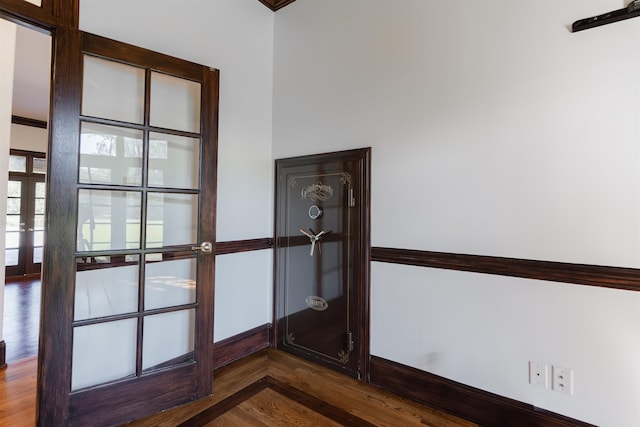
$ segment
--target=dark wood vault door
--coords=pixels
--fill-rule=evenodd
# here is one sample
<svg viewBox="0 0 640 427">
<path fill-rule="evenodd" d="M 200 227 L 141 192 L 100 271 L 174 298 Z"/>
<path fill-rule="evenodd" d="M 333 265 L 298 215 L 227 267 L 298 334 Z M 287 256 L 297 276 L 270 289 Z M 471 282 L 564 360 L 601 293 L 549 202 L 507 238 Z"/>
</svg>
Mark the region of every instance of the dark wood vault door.
<svg viewBox="0 0 640 427">
<path fill-rule="evenodd" d="M 368 248 L 369 244 L 368 219 L 368 169 L 369 149 L 276 160 L 277 186 L 276 205 L 276 289 L 277 347 L 319 362 L 357 377 L 362 375 L 362 363 L 368 351 Z"/>
<path fill-rule="evenodd" d="M 48 237 L 43 266 L 43 287 L 38 382 L 38 426 L 114 426 L 212 393 L 213 303 L 214 295 L 216 152 L 218 74 L 217 70 L 75 30 L 58 29 L 55 41 L 52 126 L 46 218 Z"/>
</svg>

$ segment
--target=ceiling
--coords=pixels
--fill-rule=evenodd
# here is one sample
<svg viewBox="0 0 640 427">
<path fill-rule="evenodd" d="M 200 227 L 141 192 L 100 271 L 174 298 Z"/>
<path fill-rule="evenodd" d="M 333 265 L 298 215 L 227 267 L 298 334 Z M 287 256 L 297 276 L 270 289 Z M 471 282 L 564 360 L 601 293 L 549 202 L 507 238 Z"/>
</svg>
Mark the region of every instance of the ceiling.
<svg viewBox="0 0 640 427">
<path fill-rule="evenodd" d="M 48 120 L 50 75 L 51 65 L 51 36 L 18 25 L 16 39 L 16 56 L 14 74 L 14 81 L 12 115 L 24 118 L 47 122 Z M 274 12 L 294 2 L 296 0 L 258 0 Z"/>
</svg>

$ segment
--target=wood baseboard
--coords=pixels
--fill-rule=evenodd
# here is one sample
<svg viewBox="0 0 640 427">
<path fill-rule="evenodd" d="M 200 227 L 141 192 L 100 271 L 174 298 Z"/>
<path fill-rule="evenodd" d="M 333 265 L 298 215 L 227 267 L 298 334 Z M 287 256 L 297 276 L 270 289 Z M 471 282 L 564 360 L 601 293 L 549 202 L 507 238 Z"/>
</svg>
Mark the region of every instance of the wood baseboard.
<svg viewBox="0 0 640 427">
<path fill-rule="evenodd" d="M 370 363 L 370 383 L 399 395 L 435 408 L 440 409 L 457 416 L 487 427 L 527 426 L 532 427 L 567 427 L 588 426 L 592 425 L 565 416 L 544 410 L 522 402 L 500 396 L 423 371 L 381 358 L 372 355 Z"/>
<path fill-rule="evenodd" d="M 213 360 L 214 370 L 240 359 L 263 349 L 270 347 L 271 339 L 271 324 L 265 324 L 215 343 L 213 347 Z"/>
<path fill-rule="evenodd" d="M 6 360 L 6 344 L 4 340 L 0 341 L 0 369 L 3 369 L 7 367 Z"/>
</svg>

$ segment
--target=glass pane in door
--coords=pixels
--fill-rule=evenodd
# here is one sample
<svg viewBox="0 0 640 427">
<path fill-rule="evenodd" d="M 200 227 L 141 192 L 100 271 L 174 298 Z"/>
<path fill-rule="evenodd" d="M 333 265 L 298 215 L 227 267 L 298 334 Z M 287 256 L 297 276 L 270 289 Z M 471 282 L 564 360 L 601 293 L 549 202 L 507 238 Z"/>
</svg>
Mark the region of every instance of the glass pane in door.
<svg viewBox="0 0 640 427">
<path fill-rule="evenodd" d="M 74 320 L 82 320 L 135 312 L 138 308 L 138 280 L 139 270 L 138 255 L 131 255 L 127 256 L 112 256 L 79 258 L 77 264 L 75 295 Z"/>
<path fill-rule="evenodd" d="M 86 183 L 137 186 L 142 185 L 142 156 L 143 132 L 138 130 L 92 123 L 83 123 L 81 131 L 80 154 L 80 183 Z"/>
<path fill-rule="evenodd" d="M 20 241 L 21 230 L 24 230 L 24 225 L 21 213 L 22 203 L 22 182 L 9 180 L 8 182 L 6 226 L 5 241 L 5 266 L 15 266 L 19 265 Z M 26 169 L 26 160 L 25 167 Z"/>
<path fill-rule="evenodd" d="M 144 114 L 144 100 L 145 86 L 144 79 L 145 73 L 143 69 L 96 57 L 85 55 L 84 60 L 84 78 L 82 104 L 82 115 L 91 116 L 131 123 L 143 124 Z"/>
<path fill-rule="evenodd" d="M 118 191 L 81 189 L 78 193 L 78 221 L 77 244 L 78 251 L 91 251 L 129 249 L 135 249 L 140 247 L 140 239 L 141 193 L 132 191 Z"/>
<path fill-rule="evenodd" d="M 149 310 L 164 307 L 176 306 L 195 302 L 196 275 L 197 261 L 195 257 L 185 259 L 181 259 L 162 261 L 163 254 L 148 254 L 145 272 L 145 309 Z"/>
<path fill-rule="evenodd" d="M 136 358 L 137 318 L 128 319 L 77 327 L 74 328 L 73 339 L 72 390 L 76 390 L 115 380 L 133 376 L 136 372 Z"/>
<path fill-rule="evenodd" d="M 201 84 L 192 81 L 156 72 L 151 72 L 151 111 L 150 124 L 157 127 L 195 133 L 200 133 L 200 114 Z"/>
<path fill-rule="evenodd" d="M 197 239 L 197 222 L 198 196 L 192 194 L 170 193 L 153 193 L 148 193 L 146 248 L 158 248 L 164 246 L 184 245 L 195 244 Z"/>
<path fill-rule="evenodd" d="M 34 235 L 32 261 L 35 264 L 42 262 L 42 253 L 44 237 L 45 211 L 44 213 L 46 198 L 46 186 L 44 182 L 35 182 L 35 203 L 34 214 L 32 219 Z"/>
<path fill-rule="evenodd" d="M 199 158 L 200 142 L 198 138 L 193 138 L 166 134 L 150 133 L 149 174 L 149 185 L 157 187 L 192 189 L 197 189 L 199 185 Z"/>
<path fill-rule="evenodd" d="M 171 364 L 189 361 L 193 359 L 195 322 L 195 308 L 156 315 L 146 316 L 144 320 L 143 349 L 143 370 L 159 369 L 169 362 Z"/>
</svg>

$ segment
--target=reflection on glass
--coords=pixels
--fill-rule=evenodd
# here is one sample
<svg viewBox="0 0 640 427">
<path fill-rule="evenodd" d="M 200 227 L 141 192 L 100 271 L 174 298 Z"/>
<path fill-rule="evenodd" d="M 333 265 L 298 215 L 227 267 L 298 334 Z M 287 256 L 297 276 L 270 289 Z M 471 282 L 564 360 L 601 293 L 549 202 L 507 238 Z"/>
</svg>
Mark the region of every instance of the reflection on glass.
<svg viewBox="0 0 640 427">
<path fill-rule="evenodd" d="M 140 247 L 141 199 L 141 193 L 132 191 L 87 190 L 82 188 L 78 193 L 78 212 L 77 251 L 93 251 L 115 249 L 136 249 Z"/>
<path fill-rule="evenodd" d="M 142 131 L 84 122 L 82 125 L 80 145 L 80 159 L 79 182 L 84 183 L 126 185 L 142 185 L 142 151 L 143 135 Z"/>
<path fill-rule="evenodd" d="M 44 228 L 44 220 L 45 216 L 43 215 L 34 215 L 34 230 L 43 230 Z"/>
<path fill-rule="evenodd" d="M 6 235 L 6 239 L 5 244 L 6 248 L 19 248 L 20 236 L 20 232 L 7 232 Z"/>
<path fill-rule="evenodd" d="M 42 262 L 43 252 L 43 248 L 41 247 L 35 247 L 33 250 L 33 257 L 32 262 L 36 264 Z"/>
<path fill-rule="evenodd" d="M 8 249 L 6 250 L 5 251 L 5 266 L 14 266 L 18 265 L 19 255 L 19 249 Z"/>
<path fill-rule="evenodd" d="M 10 214 L 20 214 L 21 206 L 21 199 L 19 198 L 8 198 L 7 201 L 7 213 Z"/>
<path fill-rule="evenodd" d="M 198 189 L 199 183 L 199 139 L 156 133 L 150 133 L 150 141 L 149 170 L 155 172 L 149 176 L 149 185 L 176 188 Z"/>
<path fill-rule="evenodd" d="M 7 196 L 10 197 L 17 197 L 17 198 L 21 197 L 22 182 L 20 181 L 8 181 L 8 191 Z"/>
<path fill-rule="evenodd" d="M 82 103 L 82 115 L 112 119 L 137 124 L 143 123 L 144 101 L 144 70 L 117 62 L 84 55 L 84 77 Z"/>
<path fill-rule="evenodd" d="M 158 255 L 162 258 L 162 254 L 149 254 L 146 257 L 147 262 L 145 272 L 145 310 L 187 304 L 195 302 L 196 276 L 196 258 L 172 260 L 161 262 L 148 262 L 158 260 Z"/>
<path fill-rule="evenodd" d="M 35 205 L 34 209 L 36 214 L 44 214 L 45 210 L 45 199 L 35 199 Z"/>
<path fill-rule="evenodd" d="M 82 263 L 86 258 L 80 258 L 77 265 L 74 314 L 74 320 L 79 320 L 135 312 L 138 307 L 138 276 L 139 270 L 138 255 L 133 255 L 134 261 L 125 262 L 124 256 L 101 257 L 91 260 L 94 262 L 87 265 Z"/>
<path fill-rule="evenodd" d="M 25 156 L 11 155 L 9 157 L 9 172 L 21 172 L 26 173 L 27 162 L 27 158 Z"/>
<path fill-rule="evenodd" d="M 199 83 L 163 74 L 156 72 L 152 72 L 151 79 L 151 90 L 150 123 L 153 126 L 196 133 L 200 133 L 200 95 L 201 91 Z"/>
<path fill-rule="evenodd" d="M 36 246 L 41 246 L 43 245 L 44 237 L 44 232 L 42 231 L 34 231 L 33 234 L 33 245 Z"/>
<path fill-rule="evenodd" d="M 193 359 L 192 353 L 194 349 L 195 309 L 190 309 L 144 317 L 143 346 L 142 356 L 143 370 L 164 367 L 167 361 L 178 363 Z"/>
<path fill-rule="evenodd" d="M 73 335 L 72 391 L 120 379 L 135 375 L 136 361 L 137 319 L 128 319 L 79 327 L 74 328 Z"/>
<path fill-rule="evenodd" d="M 20 215 L 7 215 L 6 218 L 6 231 L 19 231 L 20 229 Z"/>
<path fill-rule="evenodd" d="M 38 158 L 34 157 L 33 160 L 33 173 L 38 174 L 46 174 L 47 167 L 47 163 L 46 159 L 42 158 Z"/>
<path fill-rule="evenodd" d="M 146 248 L 154 248 L 166 246 L 192 244 L 196 243 L 197 231 L 197 218 L 198 196 L 190 194 L 162 193 L 150 193 L 148 194 L 147 209 L 147 223 Z"/>
<path fill-rule="evenodd" d="M 44 182 L 36 182 L 35 185 L 35 197 L 38 198 L 45 198 L 46 194 L 46 186 Z"/>
</svg>

